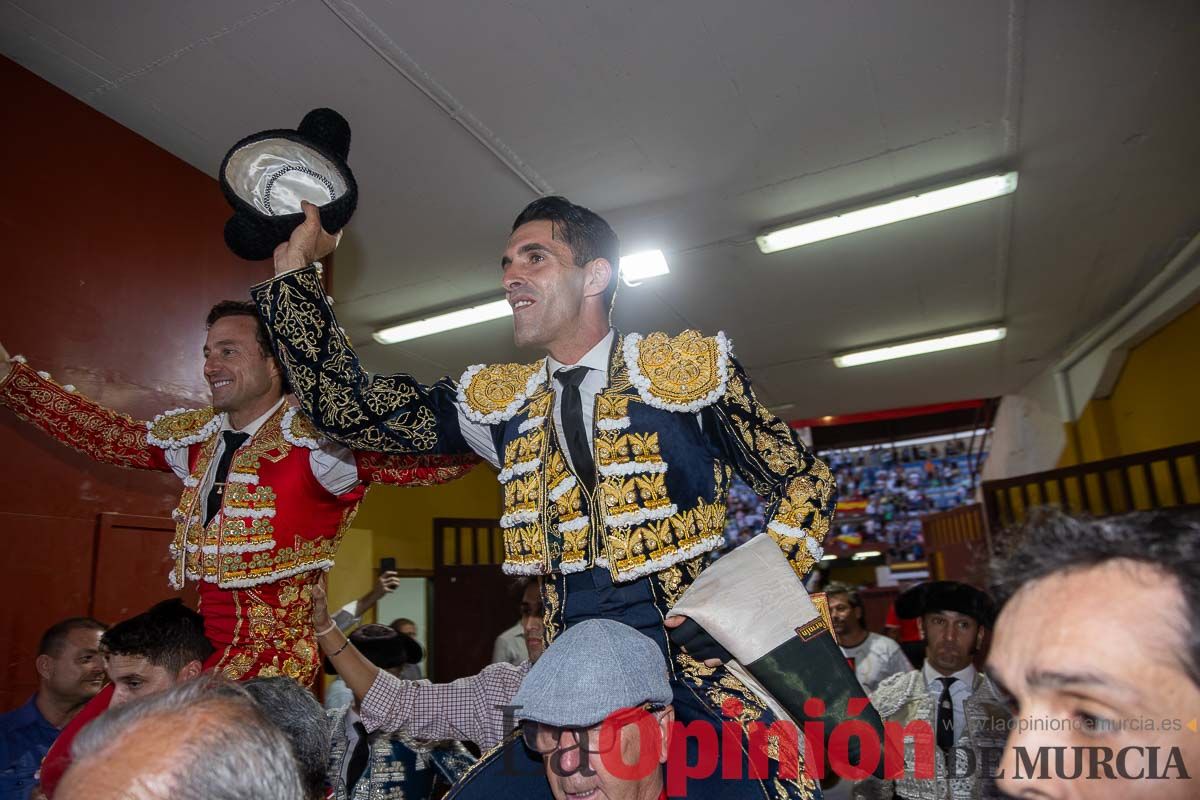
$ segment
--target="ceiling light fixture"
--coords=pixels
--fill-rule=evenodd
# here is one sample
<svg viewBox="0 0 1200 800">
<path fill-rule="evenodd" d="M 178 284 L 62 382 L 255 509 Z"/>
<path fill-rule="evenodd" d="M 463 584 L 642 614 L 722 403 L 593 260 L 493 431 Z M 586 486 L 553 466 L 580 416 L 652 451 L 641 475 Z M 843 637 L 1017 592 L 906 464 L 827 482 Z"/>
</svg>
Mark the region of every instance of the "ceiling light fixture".
<svg viewBox="0 0 1200 800">
<path fill-rule="evenodd" d="M 373 333 L 373 339 L 382 344 L 393 344 L 501 318 L 512 315 L 512 308 L 505 298 L 378 330 Z M 630 286 L 636 286 L 644 279 L 669 273 L 669 268 L 661 250 L 652 250 L 621 257 L 619 270 L 625 283 Z"/>
<path fill-rule="evenodd" d="M 853 352 L 837 356 L 833 360 L 837 367 L 848 367 L 913 356 L 946 350 L 971 346 L 1002 340 L 1006 335 L 1006 327 L 991 327 L 938 337 L 907 342 L 894 345 Z"/>
<path fill-rule="evenodd" d="M 670 273 L 669 268 L 662 250 L 650 250 L 621 257 L 619 270 L 622 278 L 627 286 L 637 286 L 645 279 Z"/>
<path fill-rule="evenodd" d="M 910 196 L 905 196 L 832 216 L 815 219 L 782 227 L 757 236 L 756 241 L 762 253 L 767 254 L 898 222 L 1006 195 L 1014 191 L 1018 180 L 1016 171 L 990 176 Z"/>
<path fill-rule="evenodd" d="M 881 551 L 875 550 L 870 550 L 868 551 L 861 551 L 857 552 L 852 556 L 852 560 L 865 560 L 883 555 Z"/>
<path fill-rule="evenodd" d="M 453 311 L 435 316 L 393 326 L 374 332 L 373 339 L 382 344 L 393 344 L 505 317 L 512 315 L 512 309 L 508 301 L 504 299 Z"/>
</svg>

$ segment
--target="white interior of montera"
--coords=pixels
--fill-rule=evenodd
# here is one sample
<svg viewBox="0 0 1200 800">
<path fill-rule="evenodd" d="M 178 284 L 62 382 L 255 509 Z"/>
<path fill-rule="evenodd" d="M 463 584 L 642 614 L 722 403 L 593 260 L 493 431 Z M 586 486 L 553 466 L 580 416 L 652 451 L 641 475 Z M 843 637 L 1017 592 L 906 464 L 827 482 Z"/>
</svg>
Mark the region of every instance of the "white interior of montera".
<svg viewBox="0 0 1200 800">
<path fill-rule="evenodd" d="M 230 156 L 226 166 L 226 181 L 238 196 L 264 214 L 271 216 L 281 216 L 301 212 L 301 201 L 305 200 L 319 206 L 327 204 L 346 192 L 345 180 L 331 162 L 317 151 L 289 139 L 274 138 L 252 142 L 240 148 Z"/>
</svg>

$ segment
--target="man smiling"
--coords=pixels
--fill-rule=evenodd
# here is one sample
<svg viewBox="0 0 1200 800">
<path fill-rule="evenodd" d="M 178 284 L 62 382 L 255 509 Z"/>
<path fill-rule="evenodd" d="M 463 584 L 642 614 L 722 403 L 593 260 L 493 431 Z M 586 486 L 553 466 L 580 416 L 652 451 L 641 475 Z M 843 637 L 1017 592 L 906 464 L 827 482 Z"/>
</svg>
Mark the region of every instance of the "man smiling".
<svg viewBox="0 0 1200 800">
<path fill-rule="evenodd" d="M 305 409 L 323 432 L 346 445 L 408 455 L 477 453 L 498 469 L 503 495 L 504 572 L 541 577 L 547 642 L 579 622 L 602 617 L 622 622 L 653 640 L 669 663 L 677 717 L 715 731 L 753 719 L 769 725 L 776 719 L 764 701 L 705 651 L 688 653 L 667 637 L 685 618 L 663 620 L 704 567 L 707 553 L 723 545 L 727 492 L 735 470 L 768 502 L 766 530 L 798 576 L 819 561 L 836 500 L 832 474 L 757 397 L 725 334 L 623 334 L 609 325 L 619 278 L 620 245 L 616 233 L 602 217 L 561 197 L 544 197 L 529 203 L 512 224 L 500 261 L 500 283 L 513 310 L 514 342 L 545 353 L 536 363 L 469 366 L 459 380 L 424 386 L 407 374 L 368 376 L 336 322 L 313 261 L 334 249 L 337 237 L 321 229 L 316 207 L 305 205 L 306 220 L 275 253 L 276 278 L 252 289 L 279 360 Z M 742 762 L 694 784 L 693 798 L 808 797 L 820 791 L 809 776 L 779 777 L 779 757 L 772 757 L 766 781 L 750 777 Z M 545 781 L 523 782 L 503 767 L 520 744 L 513 740 L 476 769 L 474 782 L 488 798 L 544 796 Z M 686 755 L 695 762 L 699 744 L 692 738 Z"/>
<path fill-rule="evenodd" d="M 103 462 L 119 466 L 174 472 L 183 484 L 175 514 L 176 533 L 170 549 L 174 564 L 169 583 L 178 590 L 188 580 L 197 581 L 206 633 L 215 648 L 206 666 L 234 680 L 284 674 L 310 686 L 320 659 L 310 620 L 312 582 L 329 567 L 370 481 L 422 486 L 451 479 L 470 469 L 474 457 L 387 457 L 322 441 L 303 415 L 285 402 L 286 385 L 251 303 L 227 300 L 214 306 L 206 319 L 207 335 L 203 350 L 203 374 L 212 392 L 212 407 L 170 411 L 148 423 L 137 422 L 86 399 L 69 386 L 61 386 L 0 348 L 0 402 L 61 442 Z"/>
</svg>

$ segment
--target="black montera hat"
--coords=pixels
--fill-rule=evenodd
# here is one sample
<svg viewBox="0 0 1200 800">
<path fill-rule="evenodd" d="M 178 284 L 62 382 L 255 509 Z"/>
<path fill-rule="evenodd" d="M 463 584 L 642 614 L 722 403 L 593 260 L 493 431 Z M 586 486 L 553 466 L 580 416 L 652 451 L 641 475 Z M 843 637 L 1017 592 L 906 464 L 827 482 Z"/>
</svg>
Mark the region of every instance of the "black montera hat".
<svg viewBox="0 0 1200 800">
<path fill-rule="evenodd" d="M 991 627 L 995 613 L 994 603 L 988 594 L 967 584 L 954 581 L 933 581 L 920 584 L 905 591 L 897 598 L 895 605 L 897 616 L 903 619 L 917 618 L 924 614 L 940 611 L 952 611 L 970 616 L 985 627 Z"/>
<path fill-rule="evenodd" d="M 300 203 L 305 200 L 319 206 L 322 226 L 328 232 L 338 232 L 349 222 L 357 203 L 357 184 L 346 162 L 351 136 L 349 124 L 339 113 L 327 108 L 319 108 L 308 112 L 295 130 L 283 129 L 266 130 L 243 138 L 228 151 L 220 166 L 219 179 L 223 193 L 235 212 L 225 225 L 224 234 L 225 242 L 235 254 L 247 260 L 262 260 L 270 257 L 277 245 L 286 241 L 304 218 Z"/>
<path fill-rule="evenodd" d="M 417 663 L 425 656 L 420 644 L 407 635 L 396 632 L 391 627 L 377 624 L 368 624 L 360 627 L 350 634 L 349 639 L 368 661 L 381 669 L 387 669 Z M 330 659 L 325 659 L 325 669 L 328 674 L 338 674 Z"/>
</svg>

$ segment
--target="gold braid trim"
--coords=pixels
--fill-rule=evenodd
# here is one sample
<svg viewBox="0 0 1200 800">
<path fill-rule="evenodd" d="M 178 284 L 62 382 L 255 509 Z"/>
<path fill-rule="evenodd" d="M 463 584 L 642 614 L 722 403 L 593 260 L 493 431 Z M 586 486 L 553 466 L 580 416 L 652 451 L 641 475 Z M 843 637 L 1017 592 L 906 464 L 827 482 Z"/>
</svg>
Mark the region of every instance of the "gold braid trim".
<svg viewBox="0 0 1200 800">
<path fill-rule="evenodd" d="M 61 443 L 97 461 L 122 467 L 167 470 L 167 465 L 147 440 L 146 424 L 105 408 L 93 401 L 37 372 L 22 361 L 13 360 L 9 374 L 0 385 L 0 401 L 22 419 L 37 427 Z"/>
</svg>

